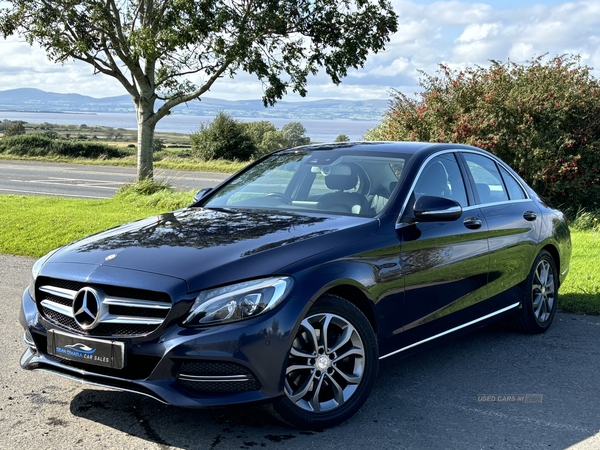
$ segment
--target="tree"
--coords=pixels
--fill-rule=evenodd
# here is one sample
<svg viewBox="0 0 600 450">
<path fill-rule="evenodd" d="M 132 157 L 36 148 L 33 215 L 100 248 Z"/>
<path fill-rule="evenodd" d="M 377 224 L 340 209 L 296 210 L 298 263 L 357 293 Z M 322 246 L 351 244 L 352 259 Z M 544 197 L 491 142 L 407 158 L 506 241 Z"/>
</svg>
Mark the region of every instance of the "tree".
<svg viewBox="0 0 600 450">
<path fill-rule="evenodd" d="M 220 159 L 237 160 L 248 161 L 256 151 L 256 147 L 252 139 L 246 134 L 244 125 L 222 111 L 217 114 L 213 121 L 200 125 L 199 131 L 191 135 L 190 140 L 193 153 L 201 158 L 205 160 Z"/>
<path fill-rule="evenodd" d="M 338 85 L 349 69 L 362 67 L 370 51 L 378 52 L 384 49 L 391 33 L 397 31 L 397 18 L 388 0 L 342 0 L 338 2 L 306 0 L 279 1 L 275 0 L 122 0 L 57 0 L 49 3 L 36 0 L 7 0 L 0 9 L 0 32 L 5 37 L 15 34 L 22 36 L 31 44 L 36 43 L 45 49 L 50 60 L 61 63 L 72 59 L 87 62 L 97 72 L 113 77 L 121 83 L 132 98 L 136 109 L 138 128 L 138 179 L 151 178 L 153 174 L 152 149 L 156 124 L 176 106 L 200 97 L 209 90 L 218 79 L 227 76 L 232 77 L 241 70 L 254 75 L 263 83 L 263 103 L 271 106 L 289 90 L 306 96 L 308 77 L 323 68 L 332 81 Z"/>
<path fill-rule="evenodd" d="M 261 144 L 258 148 L 257 157 L 262 156 L 277 150 L 283 149 L 289 147 L 281 131 L 270 131 L 264 134 Z"/>
<path fill-rule="evenodd" d="M 293 147 L 302 145 L 306 145 L 310 143 L 310 138 L 305 136 L 306 130 L 304 126 L 299 122 L 290 122 L 282 127 L 281 131 L 288 147 Z"/>
<path fill-rule="evenodd" d="M 49 130 L 51 131 L 45 131 L 42 133 L 41 134 L 46 137 L 51 139 L 52 140 L 56 140 L 60 138 L 59 134 L 55 131 Z"/>
<path fill-rule="evenodd" d="M 285 148 L 287 144 L 282 132 L 276 129 L 275 125 L 268 121 L 242 122 L 246 135 L 255 143 L 256 151 L 252 158 L 257 158 L 277 150 Z"/>
<path fill-rule="evenodd" d="M 335 139 L 334 142 L 349 142 L 350 140 L 350 139 L 347 135 L 343 134 L 339 134 Z"/>
<path fill-rule="evenodd" d="M 456 72 L 442 65 L 436 76 L 424 74 L 420 82 L 422 90 L 414 99 L 395 90 L 391 105 L 382 124 L 366 133 L 365 140 L 408 140 L 442 142 L 457 142 L 474 145 L 495 153 L 511 166 L 539 193 L 554 203 L 576 212 L 578 208 L 600 209 L 600 81 L 592 76 L 588 67 L 581 66 L 577 56 L 560 56 L 545 61 L 543 57 L 536 58 L 524 64 L 492 62 L 489 67 L 475 67 Z"/>
<path fill-rule="evenodd" d="M 11 136 L 22 135 L 26 133 L 25 127 L 24 126 L 22 122 L 18 121 L 17 122 L 13 122 L 4 132 L 4 136 L 8 137 Z"/>
</svg>

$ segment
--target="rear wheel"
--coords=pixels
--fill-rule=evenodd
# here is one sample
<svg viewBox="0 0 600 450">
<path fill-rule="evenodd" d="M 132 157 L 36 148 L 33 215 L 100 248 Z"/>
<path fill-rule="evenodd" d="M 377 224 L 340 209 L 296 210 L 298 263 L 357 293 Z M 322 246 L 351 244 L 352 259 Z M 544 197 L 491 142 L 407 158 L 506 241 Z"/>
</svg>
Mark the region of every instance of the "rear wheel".
<svg viewBox="0 0 600 450">
<path fill-rule="evenodd" d="M 550 326 L 554 318 L 557 306 L 558 298 L 558 278 L 555 263 L 552 257 L 548 252 L 544 250 L 539 254 L 534 263 L 531 271 L 526 283 L 522 308 L 519 314 L 515 319 L 515 324 L 519 330 L 527 333 L 534 334 L 545 332 Z"/>
<path fill-rule="evenodd" d="M 344 422 L 360 409 L 371 392 L 377 374 L 378 364 L 378 351 L 376 338 L 370 323 L 358 308 L 342 298 L 326 294 L 311 308 L 302 322 L 290 349 L 287 365 L 285 370 L 284 395 L 273 404 L 275 415 L 289 424 L 300 427 L 317 429 L 330 427 Z"/>
</svg>

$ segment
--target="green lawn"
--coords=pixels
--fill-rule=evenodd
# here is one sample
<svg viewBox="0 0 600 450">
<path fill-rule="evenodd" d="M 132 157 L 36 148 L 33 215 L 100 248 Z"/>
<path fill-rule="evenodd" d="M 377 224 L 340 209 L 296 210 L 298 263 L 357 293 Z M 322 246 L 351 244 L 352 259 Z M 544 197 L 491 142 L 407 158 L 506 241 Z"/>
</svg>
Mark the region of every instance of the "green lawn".
<svg viewBox="0 0 600 450">
<path fill-rule="evenodd" d="M 565 311 L 578 313 L 600 315 L 600 231 L 572 231 L 573 252 L 571 262 L 571 268 L 566 280 L 559 291 L 560 295 L 559 308 Z"/>
<path fill-rule="evenodd" d="M 163 159 L 155 159 L 154 164 L 155 169 L 187 170 L 201 172 L 234 173 L 246 166 L 250 162 L 244 162 L 221 160 L 202 161 L 195 158 L 179 156 L 171 152 L 162 152 L 155 157 Z M 44 161 L 62 163 L 91 165 L 136 167 L 136 159 L 135 155 L 126 156 L 122 158 L 102 159 L 79 158 L 56 156 L 39 156 L 39 157 L 7 155 L 0 153 L 0 160 Z"/>
<path fill-rule="evenodd" d="M 46 197 L 36 197 L 5 195 L 0 196 L 0 253 L 38 257 L 43 255 L 52 249 L 88 235 L 128 222 L 175 209 L 191 203 L 193 198 L 193 192 L 169 192 L 163 191 L 149 196 L 122 195 L 112 199 L 100 200 L 69 199 Z"/>
<path fill-rule="evenodd" d="M 0 253 L 39 257 L 52 249 L 88 235 L 120 224 L 175 209 L 191 203 L 193 192 L 177 192 L 161 191 L 152 195 L 120 194 L 113 199 L 99 200 L 68 199 L 44 197 L 31 197 L 7 195 L 0 196 Z M 560 291 L 561 296 L 559 306 L 564 311 L 600 315 L 600 266 L 597 259 L 600 254 L 600 231 L 577 231 L 572 231 L 573 249 L 570 273 Z"/>
</svg>

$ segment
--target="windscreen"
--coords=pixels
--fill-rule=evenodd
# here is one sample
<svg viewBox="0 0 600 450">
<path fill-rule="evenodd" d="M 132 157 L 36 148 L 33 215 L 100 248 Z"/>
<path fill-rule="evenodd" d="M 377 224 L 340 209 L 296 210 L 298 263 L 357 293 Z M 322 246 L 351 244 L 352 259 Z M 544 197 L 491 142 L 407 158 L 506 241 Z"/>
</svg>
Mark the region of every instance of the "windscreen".
<svg viewBox="0 0 600 450">
<path fill-rule="evenodd" d="M 304 211 L 333 214 L 350 214 L 369 217 L 373 217 L 383 210 L 391 197 L 403 171 L 406 156 L 390 153 L 358 152 L 328 151 L 290 151 L 276 153 L 244 171 L 223 186 L 202 206 L 206 208 L 249 209 L 262 209 L 288 211 Z"/>
</svg>

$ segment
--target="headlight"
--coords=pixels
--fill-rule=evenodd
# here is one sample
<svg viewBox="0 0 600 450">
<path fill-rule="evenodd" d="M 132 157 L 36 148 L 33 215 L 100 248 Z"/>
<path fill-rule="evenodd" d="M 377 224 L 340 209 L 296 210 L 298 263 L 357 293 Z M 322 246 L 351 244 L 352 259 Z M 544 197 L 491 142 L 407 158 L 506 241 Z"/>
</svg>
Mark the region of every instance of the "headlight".
<svg viewBox="0 0 600 450">
<path fill-rule="evenodd" d="M 52 255 L 57 252 L 61 248 L 57 248 L 48 253 L 44 256 L 37 260 L 34 264 L 31 271 L 30 280 L 28 288 L 28 293 L 35 302 L 35 283 L 38 276 L 43 266 Z"/>
<path fill-rule="evenodd" d="M 205 291 L 201 292 L 196 299 L 187 318 L 183 324 L 187 326 L 201 326 L 232 322 L 254 317 L 275 307 L 287 296 L 293 285 L 293 278 L 281 276 L 244 282 Z"/>
</svg>

